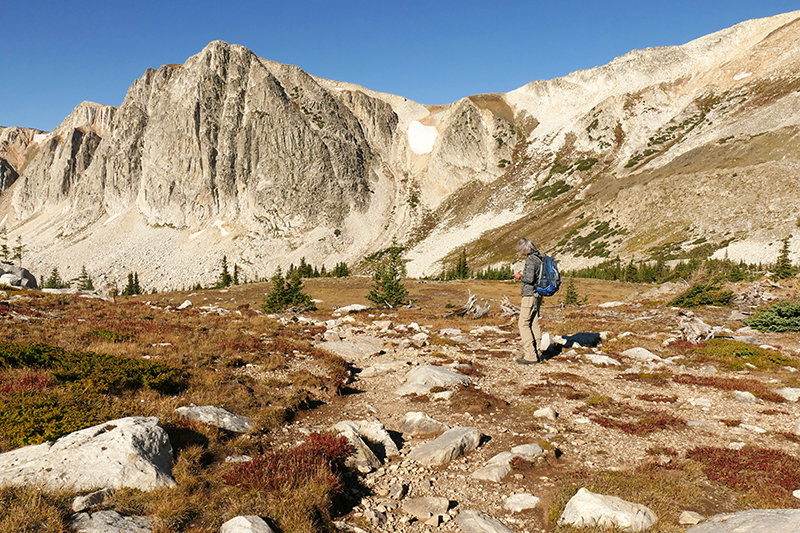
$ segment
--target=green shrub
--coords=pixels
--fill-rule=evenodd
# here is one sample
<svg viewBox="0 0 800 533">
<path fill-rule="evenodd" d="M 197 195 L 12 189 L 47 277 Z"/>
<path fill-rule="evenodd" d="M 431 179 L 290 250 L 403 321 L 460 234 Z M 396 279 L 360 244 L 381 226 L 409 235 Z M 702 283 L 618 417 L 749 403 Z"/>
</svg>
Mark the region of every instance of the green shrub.
<svg viewBox="0 0 800 533">
<path fill-rule="evenodd" d="M 779 352 L 758 347 L 748 343 L 727 339 L 710 339 L 691 349 L 692 356 L 699 361 L 716 361 L 722 363 L 726 369 L 738 371 L 746 369 L 746 363 L 755 367 L 759 370 L 772 370 L 787 366 L 797 367 L 800 363 L 794 358 L 785 356 Z"/>
<path fill-rule="evenodd" d="M 744 321 L 747 326 L 762 331 L 780 332 L 793 331 L 800 331 L 800 302 L 793 300 L 782 300 L 769 305 L 760 307 L 754 312 L 752 316 Z"/>
<path fill-rule="evenodd" d="M 684 307 L 695 307 L 707 305 L 727 305 L 734 296 L 732 291 L 721 289 L 719 286 L 698 284 L 692 287 L 684 294 L 670 302 L 669 305 Z"/>
</svg>

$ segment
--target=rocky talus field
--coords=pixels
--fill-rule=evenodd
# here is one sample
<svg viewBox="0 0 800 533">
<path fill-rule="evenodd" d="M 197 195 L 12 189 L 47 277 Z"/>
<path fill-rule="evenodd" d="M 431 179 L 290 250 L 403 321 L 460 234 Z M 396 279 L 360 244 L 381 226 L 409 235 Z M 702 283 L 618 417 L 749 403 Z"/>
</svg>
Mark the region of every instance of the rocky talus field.
<svg viewBox="0 0 800 533">
<path fill-rule="evenodd" d="M 26 524 L 26 531 L 214 531 L 321 531 L 325 523 L 346 531 L 404 532 L 431 531 L 574 531 L 597 522 L 630 531 L 732 532 L 737 520 L 778 531 L 797 531 L 800 481 L 797 447 L 800 440 L 800 342 L 796 333 L 761 333 L 743 324 L 753 306 L 793 296 L 795 280 L 776 283 L 767 279 L 731 286 L 737 296 L 729 306 L 682 309 L 665 304 L 687 287 L 578 280 L 578 292 L 589 300 L 582 306 L 559 306 L 559 295 L 545 300 L 542 321 L 550 347 L 542 364 L 521 365 L 515 317 L 500 312 L 503 295 L 517 301 L 518 285 L 502 282 L 408 282 L 414 304 L 396 309 L 377 309 L 364 306 L 369 279 L 349 278 L 342 280 L 308 280 L 306 288 L 318 301 L 319 310 L 298 314 L 264 315 L 258 312 L 267 285 L 249 285 L 220 290 L 120 298 L 112 302 L 87 295 L 10 292 L 2 304 L 0 398 L 5 411 L 36 394 L 57 398 L 61 386 L 80 385 L 89 417 L 65 411 L 62 421 L 75 419 L 73 430 L 94 426 L 99 437 L 113 434 L 123 417 L 148 417 L 163 434 L 160 447 L 171 446 L 172 464 L 139 489 L 121 477 L 92 503 L 77 506 L 73 498 L 93 492 L 64 485 L 37 493 L 51 526 L 32 526 L 19 502 L 34 489 L 20 487 L 23 444 L 38 444 L 58 422 L 19 421 L 30 434 L 4 432 L 0 462 L 0 526 Z M 330 498 L 310 505 L 307 484 L 283 494 L 280 483 L 263 490 L 248 477 L 265 457 L 290 470 L 279 456 L 317 443 L 330 433 L 346 437 L 353 447 Z M 126 364 L 166 365 L 141 386 L 115 385 L 98 363 L 92 377 L 78 377 L 85 364 L 57 370 L 70 357 L 54 352 L 52 366 L 13 367 L 10 347 L 43 343 L 83 358 L 98 352 L 125 359 Z M 491 308 L 484 318 L 457 314 L 470 291 Z M 143 529 L 91 529 L 111 514 Z M 170 386 L 167 368 L 179 369 L 183 377 Z M 89 381 L 103 394 L 93 397 Z"/>
</svg>

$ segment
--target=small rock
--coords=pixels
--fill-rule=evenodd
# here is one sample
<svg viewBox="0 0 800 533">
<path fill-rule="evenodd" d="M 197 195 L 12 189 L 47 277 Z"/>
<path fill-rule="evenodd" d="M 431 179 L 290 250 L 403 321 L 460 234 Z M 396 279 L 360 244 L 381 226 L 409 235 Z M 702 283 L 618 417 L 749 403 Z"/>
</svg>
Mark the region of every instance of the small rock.
<svg viewBox="0 0 800 533">
<path fill-rule="evenodd" d="M 683 511 L 679 518 L 679 524 L 684 525 L 695 525 L 706 519 L 701 515 L 693 511 Z"/>
<path fill-rule="evenodd" d="M 220 428 L 229 431 L 237 433 L 245 433 L 253 427 L 253 423 L 250 418 L 234 414 L 224 409 L 209 405 L 207 406 L 196 406 L 192 405 L 178 408 L 174 411 L 181 416 Z"/>
<path fill-rule="evenodd" d="M 181 305 L 176 308 L 179 310 L 181 310 L 193 307 L 193 303 L 190 300 L 186 299 Z"/>
<path fill-rule="evenodd" d="M 510 496 L 504 500 L 504 508 L 513 512 L 519 512 L 536 507 L 539 503 L 540 499 L 529 493 L 524 493 L 522 494 L 517 494 Z"/>
<path fill-rule="evenodd" d="M 436 439 L 416 448 L 408 455 L 408 459 L 427 465 L 442 465 L 473 450 L 478 447 L 482 435 L 477 429 L 466 427 L 457 427 L 449 430 Z"/>
<path fill-rule="evenodd" d="M 610 357 L 605 355 L 595 354 L 584 354 L 583 357 L 587 359 L 594 364 L 599 365 L 606 365 L 619 366 L 622 364 L 620 362 Z"/>
<path fill-rule="evenodd" d="M 443 497 L 422 497 L 418 498 L 410 498 L 404 501 L 401 508 L 407 513 L 413 516 L 419 520 L 427 520 L 435 515 L 447 513 L 450 503 L 448 499 Z"/>
<path fill-rule="evenodd" d="M 513 533 L 513 531 L 500 521 L 481 512 L 474 510 L 466 510 L 459 513 L 454 522 L 461 528 L 464 533 Z"/>
<path fill-rule="evenodd" d="M 339 334 L 335 331 L 331 330 L 326 330 L 323 334 L 323 341 L 328 342 L 338 342 L 342 340 L 342 339 Z"/>
<path fill-rule="evenodd" d="M 800 499 L 800 489 L 796 490 L 795 489 L 792 493 L 793 497 Z"/>
<path fill-rule="evenodd" d="M 71 516 L 69 520 L 69 525 L 79 533 L 106 533 L 110 532 L 119 533 L 152 533 L 152 527 L 151 518 L 144 516 L 126 516 L 110 510 L 91 513 L 82 512 Z"/>
<path fill-rule="evenodd" d="M 274 533 L 274 530 L 260 517 L 253 515 L 248 515 L 246 516 L 238 516 L 222 524 L 218 533 Z"/>
<path fill-rule="evenodd" d="M 787 401 L 796 402 L 800 399 L 800 388 L 790 388 L 786 388 L 776 389 L 775 392 L 784 397 Z"/>
<path fill-rule="evenodd" d="M 449 426 L 432 418 L 425 413 L 421 412 L 407 412 L 404 421 L 398 430 L 405 435 L 410 435 L 414 436 L 421 435 L 442 433 L 450 429 Z"/>
<path fill-rule="evenodd" d="M 539 409 L 534 412 L 534 417 L 541 418 L 546 418 L 555 421 L 559 414 L 551 407 L 547 407 L 545 408 Z"/>
<path fill-rule="evenodd" d="M 104 502 L 106 498 L 110 496 L 114 493 L 113 489 L 106 488 L 106 489 L 99 490 L 83 496 L 78 496 L 73 500 L 72 507 L 73 512 L 78 513 L 100 505 Z"/>
<path fill-rule="evenodd" d="M 792 432 L 796 435 L 800 435 L 800 419 L 798 419 L 795 424 L 792 430 Z"/>
<path fill-rule="evenodd" d="M 492 465 L 484 467 L 472 473 L 470 477 L 476 479 L 498 483 L 511 471 L 511 466 L 506 464 L 504 465 Z"/>
<path fill-rule="evenodd" d="M 762 434 L 766 433 L 768 431 L 758 426 L 747 424 L 740 424 L 739 427 L 746 429 L 755 433 Z"/>
<path fill-rule="evenodd" d="M 662 358 L 654 354 L 645 348 L 638 347 L 636 348 L 632 348 L 625 351 L 620 355 L 622 355 L 635 360 L 645 362 L 661 362 Z"/>
<path fill-rule="evenodd" d="M 754 403 L 758 400 L 752 393 L 745 391 L 734 391 L 733 394 L 734 399 L 736 402 L 749 404 Z"/>
<path fill-rule="evenodd" d="M 412 369 L 406 376 L 406 384 L 395 391 L 395 394 L 399 396 L 414 394 L 420 395 L 429 393 L 431 388 L 437 386 L 445 388 L 452 387 L 457 385 L 468 386 L 471 382 L 468 377 L 434 365 L 425 365 Z"/>
<path fill-rule="evenodd" d="M 528 457 L 533 458 L 540 455 L 544 453 L 544 449 L 538 444 L 532 443 L 534 444 L 525 444 L 516 446 L 511 449 L 511 452 L 517 454 Z"/>
<path fill-rule="evenodd" d="M 800 529 L 800 509 L 752 509 L 731 514 L 715 515 L 706 522 L 692 527 L 685 533 L 797 533 Z"/>
</svg>

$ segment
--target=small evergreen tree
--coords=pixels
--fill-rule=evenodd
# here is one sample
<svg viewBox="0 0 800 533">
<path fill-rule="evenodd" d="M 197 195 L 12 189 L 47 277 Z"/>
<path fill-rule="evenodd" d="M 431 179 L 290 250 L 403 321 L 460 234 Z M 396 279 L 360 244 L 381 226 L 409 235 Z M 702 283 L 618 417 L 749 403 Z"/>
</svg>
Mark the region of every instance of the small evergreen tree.
<svg viewBox="0 0 800 533">
<path fill-rule="evenodd" d="M 562 303 L 564 305 L 585 305 L 588 301 L 588 296 L 585 295 L 582 299 L 579 296 L 576 285 L 574 279 L 570 278 L 565 287 L 564 296 Z"/>
<path fill-rule="evenodd" d="M 348 277 L 350 274 L 347 264 L 345 262 L 337 263 L 332 273 L 332 277 Z"/>
<path fill-rule="evenodd" d="M 13 249 L 13 253 L 12 260 L 18 260 L 18 265 L 21 269 L 22 265 L 23 255 L 27 250 L 27 246 L 23 244 L 21 235 L 16 238 L 16 243 Z"/>
<path fill-rule="evenodd" d="M 310 307 L 313 303 L 310 297 L 303 292 L 302 280 L 297 269 L 294 270 L 288 281 L 285 279 L 279 267 L 272 279 L 273 289 L 267 296 L 262 304 L 263 311 L 270 313 L 282 312 L 291 307 L 299 308 Z"/>
<path fill-rule="evenodd" d="M 0 258 L 3 263 L 9 264 L 11 260 L 11 251 L 8 245 L 7 240 L 7 234 L 5 229 L 0 232 L 0 240 L 3 242 L 0 245 Z"/>
<path fill-rule="evenodd" d="M 385 253 L 376 267 L 373 276 L 374 287 L 365 297 L 379 307 L 393 307 L 407 303 L 408 293 L 401 280 L 405 270 L 402 260 L 403 247 L 398 246 L 393 239 L 393 244 Z"/>
<path fill-rule="evenodd" d="M 226 287 L 230 286 L 232 282 L 232 278 L 229 272 L 227 260 L 227 256 L 223 255 L 222 262 L 222 273 L 221 271 L 218 287 Z"/>
<path fill-rule="evenodd" d="M 779 279 L 785 279 L 793 277 L 795 273 L 795 270 L 789 257 L 789 241 L 791 236 L 782 239 L 783 246 L 775 265 L 774 272 L 775 276 Z"/>
<path fill-rule="evenodd" d="M 77 280 L 77 289 L 84 291 L 93 291 L 94 289 L 92 278 L 89 275 L 85 266 L 85 264 L 82 268 L 81 273 Z"/>
<path fill-rule="evenodd" d="M 127 284 L 122 293 L 124 295 L 137 295 L 142 294 L 141 286 L 140 286 L 138 277 L 138 273 L 134 272 L 128 274 L 128 279 Z"/>
<path fill-rule="evenodd" d="M 466 253 L 463 248 L 462 251 L 457 262 L 454 273 L 454 278 L 452 279 L 457 279 L 461 280 L 470 278 L 470 271 L 468 266 Z"/>
<path fill-rule="evenodd" d="M 233 285 L 239 285 L 240 283 L 239 270 L 238 264 L 234 263 L 233 275 L 232 280 Z"/>
<path fill-rule="evenodd" d="M 52 270 L 50 275 L 44 284 L 44 288 L 53 289 L 59 289 L 68 288 L 69 284 L 63 281 L 56 266 Z"/>
</svg>

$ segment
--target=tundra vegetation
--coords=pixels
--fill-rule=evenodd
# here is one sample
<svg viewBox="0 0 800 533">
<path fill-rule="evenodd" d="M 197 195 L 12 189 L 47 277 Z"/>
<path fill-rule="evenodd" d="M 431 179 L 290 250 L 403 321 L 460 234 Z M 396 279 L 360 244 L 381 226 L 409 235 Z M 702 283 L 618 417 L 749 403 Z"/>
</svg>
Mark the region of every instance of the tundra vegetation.
<svg viewBox="0 0 800 533">
<path fill-rule="evenodd" d="M 0 452 L 45 441 L 120 416 L 158 416 L 173 444 L 175 488 L 151 491 L 119 490 L 101 507 L 127 513 L 153 516 L 155 531 L 216 533 L 223 521 L 238 515 L 259 515 L 284 532 L 329 531 L 333 519 L 343 518 L 363 528 L 378 531 L 352 512 L 361 497 L 373 495 L 362 474 L 342 466 L 350 450 L 345 440 L 323 430 L 301 435 L 298 427 L 328 427 L 348 416 L 350 392 L 366 392 L 367 380 L 352 380 L 353 368 L 349 362 L 314 345 L 326 327 L 296 320 L 288 312 L 282 322 L 254 309 L 267 308 L 269 284 L 252 283 L 216 290 L 117 297 L 115 302 L 72 295 L 10 290 L 0 305 Z M 515 433 L 536 439 L 547 452 L 544 462 L 513 461 L 514 490 L 532 492 L 543 498 L 543 511 L 527 511 L 519 517 L 541 529 L 566 532 L 574 529 L 554 524 L 569 499 L 580 487 L 648 505 L 661 517 L 653 532 L 681 531 L 677 517 L 688 508 L 706 515 L 752 508 L 799 507 L 792 493 L 800 484 L 796 446 L 800 436 L 778 431 L 738 449 L 698 443 L 686 438 L 689 415 L 680 405 L 688 394 L 750 392 L 761 402 L 757 407 L 760 418 L 796 416 L 796 408 L 774 390 L 800 384 L 787 368 L 800 369 L 795 337 L 771 337 L 780 349 L 769 349 L 731 339 L 709 339 L 694 345 L 678 340 L 662 345 L 662 339 L 675 329 L 676 312 L 668 307 L 670 297 L 639 303 L 635 298 L 609 312 L 596 304 L 646 292 L 651 285 L 573 277 L 568 279 L 585 305 L 559 306 L 555 298 L 545 300 L 543 326 L 553 334 L 612 331 L 597 352 L 614 357 L 639 344 L 663 356 L 682 356 L 681 365 L 651 371 L 623 359 L 620 367 L 604 368 L 588 365 L 579 354 L 563 352 L 541 367 L 538 379 L 516 379 L 508 374 L 516 344 L 510 336 L 480 336 L 469 348 L 437 333 L 413 356 L 434 365 L 452 364 L 476 381 L 457 391 L 449 403 L 434 402 L 427 396 L 390 400 L 411 412 L 431 408 L 442 417 L 474 417 L 476 426 L 498 418 Z M 519 292 L 513 282 L 480 280 L 437 282 L 401 278 L 400 254 L 390 249 L 375 262 L 385 261 L 380 277 L 308 278 L 298 292 L 321 301 L 320 308 L 303 314 L 320 324 L 336 318 L 336 306 L 371 302 L 379 308 L 400 286 L 403 300 L 415 305 L 357 313 L 358 329 L 366 329 L 385 312 L 395 324 L 422 323 L 432 331 L 493 325 L 513 333 L 515 321 L 495 311 L 480 319 L 447 314 L 447 305 L 466 298 L 467 287 L 490 302 Z M 73 493 L 0 487 L 0 531 L 66 532 Z M 241 436 L 178 416 L 175 407 L 191 404 L 218 406 L 253 419 L 254 429 Z M 750 320 L 761 331 L 780 331 L 788 319 L 800 316 L 794 294 L 800 287 L 795 280 L 785 280 L 782 302 L 758 308 Z M 571 405 L 566 415 L 585 418 L 599 433 L 534 417 L 535 410 L 554 404 Z M 715 284 L 738 295 L 752 283 L 721 280 L 708 264 L 686 280 L 689 286 Z M 693 308 L 707 320 L 730 324 L 733 300 Z M 636 460 L 614 446 L 631 438 L 644 457 Z M 277 275 L 271 288 L 290 292 L 292 281 Z M 722 423 L 734 429 L 746 420 L 732 413 Z M 252 456 L 248 463 L 226 463 L 226 456 Z M 189 297 L 196 303 L 191 309 L 175 309 Z M 511 433 L 493 433 L 492 441 L 510 439 Z M 402 339 L 395 334 L 385 341 L 397 348 Z M 697 372 L 710 364 L 719 369 L 713 374 Z M 551 424 L 561 429 L 546 439 Z M 367 296 L 385 291 L 375 302 Z M 447 479 L 447 466 L 436 476 Z"/>
</svg>

